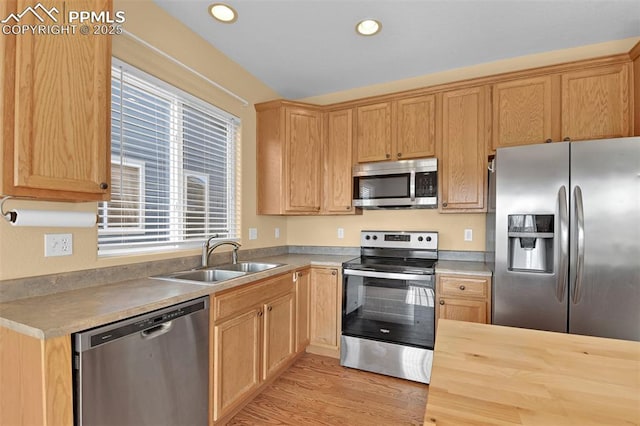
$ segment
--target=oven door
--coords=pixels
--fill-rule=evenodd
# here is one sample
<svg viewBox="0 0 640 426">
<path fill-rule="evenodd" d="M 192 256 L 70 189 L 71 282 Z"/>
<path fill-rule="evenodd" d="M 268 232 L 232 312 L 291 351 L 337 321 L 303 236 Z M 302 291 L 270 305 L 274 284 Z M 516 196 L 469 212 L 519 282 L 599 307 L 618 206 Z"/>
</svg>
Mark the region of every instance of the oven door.
<svg viewBox="0 0 640 426">
<path fill-rule="evenodd" d="M 433 349 L 434 342 L 435 300 L 434 276 L 349 269 L 344 268 L 342 334 L 346 336 L 361 337 L 381 341 L 424 348 Z"/>
</svg>

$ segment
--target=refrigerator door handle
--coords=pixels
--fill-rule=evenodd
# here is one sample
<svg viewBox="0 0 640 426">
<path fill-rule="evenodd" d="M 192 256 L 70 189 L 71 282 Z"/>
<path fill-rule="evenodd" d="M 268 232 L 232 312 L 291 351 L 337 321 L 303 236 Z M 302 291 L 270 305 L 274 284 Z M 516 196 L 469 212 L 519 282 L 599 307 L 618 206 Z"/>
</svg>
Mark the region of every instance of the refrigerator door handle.
<svg viewBox="0 0 640 426">
<path fill-rule="evenodd" d="M 584 254 L 585 250 L 584 243 L 584 213 L 582 192 L 580 186 L 576 186 L 574 189 L 574 194 L 576 218 L 576 229 L 575 238 L 576 240 L 574 245 L 577 249 L 576 264 L 576 275 L 572 293 L 572 300 L 573 304 L 577 304 L 581 300 L 584 268 Z"/>
<path fill-rule="evenodd" d="M 569 233 L 567 197 L 566 187 L 564 185 L 559 188 L 558 193 L 559 230 L 558 253 L 558 265 L 556 289 L 556 296 L 558 301 L 562 302 L 564 298 L 565 290 L 567 288 L 568 280 L 568 245 Z"/>
</svg>

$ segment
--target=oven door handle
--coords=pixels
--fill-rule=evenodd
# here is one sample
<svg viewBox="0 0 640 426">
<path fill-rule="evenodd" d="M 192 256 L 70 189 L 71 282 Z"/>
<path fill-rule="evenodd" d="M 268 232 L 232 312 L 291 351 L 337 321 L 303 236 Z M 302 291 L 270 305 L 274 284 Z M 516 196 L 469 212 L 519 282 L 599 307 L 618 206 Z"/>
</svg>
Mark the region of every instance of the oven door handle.
<svg viewBox="0 0 640 426">
<path fill-rule="evenodd" d="M 395 273 L 385 272 L 371 271 L 348 269 L 344 269 L 343 274 L 347 275 L 386 279 L 399 280 L 426 281 L 433 281 L 433 275 L 408 274 L 402 273 Z"/>
</svg>

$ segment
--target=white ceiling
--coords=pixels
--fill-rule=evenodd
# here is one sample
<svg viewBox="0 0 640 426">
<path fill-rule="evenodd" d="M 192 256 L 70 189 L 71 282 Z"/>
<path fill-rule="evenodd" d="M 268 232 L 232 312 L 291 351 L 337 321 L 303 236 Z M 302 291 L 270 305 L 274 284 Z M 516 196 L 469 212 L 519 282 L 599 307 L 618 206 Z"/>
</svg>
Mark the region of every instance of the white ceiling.
<svg viewBox="0 0 640 426">
<path fill-rule="evenodd" d="M 237 10 L 239 16 L 235 24 L 222 24 L 212 19 L 207 13 L 208 5 L 221 0 L 153 0 L 159 5 L 285 98 L 296 99 L 413 77 L 456 68 L 536 53 L 621 39 L 640 35 L 640 0 L 222 0 Z M 382 32 L 375 37 L 363 37 L 356 34 L 354 29 L 357 22 L 365 17 L 382 21 Z"/>
</svg>

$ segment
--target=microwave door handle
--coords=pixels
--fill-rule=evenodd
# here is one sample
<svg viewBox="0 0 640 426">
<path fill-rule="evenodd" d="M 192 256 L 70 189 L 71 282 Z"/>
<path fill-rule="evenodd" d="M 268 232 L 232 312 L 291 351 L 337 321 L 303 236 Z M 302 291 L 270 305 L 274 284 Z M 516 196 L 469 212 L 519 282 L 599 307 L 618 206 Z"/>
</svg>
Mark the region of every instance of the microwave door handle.
<svg viewBox="0 0 640 426">
<path fill-rule="evenodd" d="M 416 196 L 415 179 L 415 170 L 411 170 L 410 175 L 410 188 L 409 186 L 410 192 L 410 198 L 412 202 L 415 201 Z"/>
</svg>

